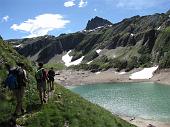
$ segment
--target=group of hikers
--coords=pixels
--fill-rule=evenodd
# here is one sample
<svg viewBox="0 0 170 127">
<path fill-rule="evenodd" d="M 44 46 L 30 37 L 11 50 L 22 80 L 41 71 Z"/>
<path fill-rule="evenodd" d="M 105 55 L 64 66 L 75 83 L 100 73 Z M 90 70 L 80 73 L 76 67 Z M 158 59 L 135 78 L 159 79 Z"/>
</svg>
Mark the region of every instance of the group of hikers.
<svg viewBox="0 0 170 127">
<path fill-rule="evenodd" d="M 13 93 L 16 99 L 16 106 L 15 111 L 13 115 L 13 116 L 17 116 L 21 113 L 22 115 L 25 112 L 23 106 L 23 100 L 26 84 L 29 82 L 28 79 L 24 64 L 22 63 L 17 63 L 18 67 L 14 68 L 12 68 L 8 65 L 6 65 L 6 66 L 8 70 L 8 75 L 4 82 L 6 88 L 7 86 Z M 54 79 L 55 73 L 53 69 L 54 68 L 50 68 L 50 69 L 48 72 L 47 69 L 43 68 L 43 63 L 38 63 L 38 68 L 35 74 L 35 76 L 37 83 L 37 89 L 39 92 L 39 96 L 41 104 L 46 103 L 47 101 L 47 90 L 46 88 L 48 83 L 48 92 L 54 90 Z"/>
</svg>

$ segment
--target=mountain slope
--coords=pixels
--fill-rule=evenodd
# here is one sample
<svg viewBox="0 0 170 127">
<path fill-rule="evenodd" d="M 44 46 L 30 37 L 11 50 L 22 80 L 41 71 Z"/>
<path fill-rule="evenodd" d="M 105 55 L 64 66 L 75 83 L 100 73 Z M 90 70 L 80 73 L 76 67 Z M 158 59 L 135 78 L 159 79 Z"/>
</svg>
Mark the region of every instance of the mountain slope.
<svg viewBox="0 0 170 127">
<path fill-rule="evenodd" d="M 72 50 L 72 51 L 69 55 L 73 56 L 71 61 L 74 61 L 84 56 L 83 62 L 82 63 L 83 65 L 93 60 L 92 64 L 96 64 L 95 60 L 97 61 L 102 57 L 106 56 L 107 60 L 106 64 L 106 68 L 100 67 L 96 67 L 99 69 L 106 69 L 112 67 L 122 69 L 124 68 L 128 70 L 135 67 L 144 66 L 151 66 L 155 64 L 161 64 L 161 60 L 154 54 L 160 52 L 161 48 L 160 47 L 154 48 L 158 42 L 164 45 L 167 43 L 169 46 L 169 39 L 166 39 L 169 35 L 165 36 L 165 39 L 159 39 L 163 36 L 163 33 L 167 30 L 170 25 L 170 19 L 169 12 L 160 14 L 157 13 L 153 15 L 143 16 L 136 16 L 129 18 L 125 19 L 118 23 L 110 25 L 108 25 L 110 22 L 98 17 L 96 17 L 87 24 L 94 24 L 100 20 L 106 24 L 99 27 L 95 25 L 91 25 L 95 27 L 89 30 L 87 29 L 80 32 L 69 34 L 64 34 L 58 37 L 50 36 L 37 37 L 37 38 L 19 40 L 16 44 L 22 44 L 16 48 L 19 53 L 37 62 L 41 61 L 48 64 L 51 60 L 56 61 L 63 63 L 61 59 L 65 52 Z M 99 49 L 103 50 L 98 54 L 94 53 Z M 117 63 L 122 63 L 124 66 L 119 67 Z M 91 69 L 90 65 L 85 65 L 87 69 Z M 161 55 L 166 54 L 164 49 Z M 130 65 L 134 62 L 136 62 L 135 65 L 137 66 Z M 170 65 L 165 65 L 163 67 L 167 67 Z M 165 56 L 161 58 L 166 59 Z M 9 39 L 8 42 L 12 42 Z M 136 61 L 133 61 L 134 57 Z M 92 53 L 94 55 L 91 57 Z M 163 41 L 167 41 L 166 43 Z"/>
</svg>

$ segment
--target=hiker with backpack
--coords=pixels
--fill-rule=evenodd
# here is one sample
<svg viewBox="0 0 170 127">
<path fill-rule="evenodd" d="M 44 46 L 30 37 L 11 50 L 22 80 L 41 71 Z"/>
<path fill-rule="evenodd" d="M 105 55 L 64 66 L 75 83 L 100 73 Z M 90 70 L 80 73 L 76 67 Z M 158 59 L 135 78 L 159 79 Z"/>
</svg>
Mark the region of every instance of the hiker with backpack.
<svg viewBox="0 0 170 127">
<path fill-rule="evenodd" d="M 46 103 L 46 88 L 47 74 L 44 68 L 43 67 L 43 63 L 39 63 L 38 66 L 39 66 L 36 72 L 35 76 L 37 83 L 37 88 L 39 92 L 39 96 L 40 98 L 41 104 Z"/>
<path fill-rule="evenodd" d="M 27 79 L 27 77 L 26 72 L 24 68 L 24 64 L 22 63 L 17 63 L 18 67 L 14 69 L 10 69 L 8 68 L 9 73 L 5 81 L 5 86 L 9 88 L 13 93 L 16 99 L 17 104 L 16 105 L 15 111 L 13 115 L 16 116 L 20 114 L 18 113 L 24 114 L 23 103 L 23 99 L 26 85 Z"/>
<path fill-rule="evenodd" d="M 48 72 L 48 77 L 49 89 L 50 91 L 54 90 L 54 79 L 55 73 L 53 69 L 53 68 L 52 66 Z"/>
</svg>

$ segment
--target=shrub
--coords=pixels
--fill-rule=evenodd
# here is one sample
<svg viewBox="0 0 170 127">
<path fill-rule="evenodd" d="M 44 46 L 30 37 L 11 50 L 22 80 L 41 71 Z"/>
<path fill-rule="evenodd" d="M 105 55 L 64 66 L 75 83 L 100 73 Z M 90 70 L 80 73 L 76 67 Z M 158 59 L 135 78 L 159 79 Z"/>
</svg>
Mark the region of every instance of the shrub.
<svg viewBox="0 0 170 127">
<path fill-rule="evenodd" d="M 114 59 L 113 62 L 114 62 L 113 65 L 114 68 L 117 68 L 117 71 L 119 71 L 126 68 L 127 66 L 127 61 L 123 59 L 123 60 L 118 59 Z"/>
<path fill-rule="evenodd" d="M 165 56 L 160 62 L 159 64 L 160 68 L 170 68 L 170 51 L 168 51 Z"/>
<path fill-rule="evenodd" d="M 148 67 L 151 63 L 151 55 L 149 54 L 144 54 L 140 56 L 138 62 L 140 63 L 138 64 L 144 67 Z"/>
<path fill-rule="evenodd" d="M 128 62 L 127 67 L 125 71 L 127 71 L 127 72 L 133 69 L 138 67 L 139 66 L 138 61 L 138 57 L 134 56 L 133 57 L 132 56 Z"/>
<path fill-rule="evenodd" d="M 89 53 L 84 57 L 83 61 L 87 62 L 92 60 L 99 56 L 97 52 L 95 51 L 93 51 Z"/>
</svg>

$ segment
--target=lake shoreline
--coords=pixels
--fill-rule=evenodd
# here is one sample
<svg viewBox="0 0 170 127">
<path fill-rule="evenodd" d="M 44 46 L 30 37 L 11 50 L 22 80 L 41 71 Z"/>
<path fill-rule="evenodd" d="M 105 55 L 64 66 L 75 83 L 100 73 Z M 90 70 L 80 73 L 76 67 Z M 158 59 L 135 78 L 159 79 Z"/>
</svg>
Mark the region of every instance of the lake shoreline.
<svg viewBox="0 0 170 127">
<path fill-rule="evenodd" d="M 170 127 L 170 123 L 158 121 L 155 120 L 145 119 L 137 117 L 133 118 L 135 117 L 122 116 L 118 116 L 121 118 L 126 121 L 139 127 L 146 127 L 150 124 L 154 126 L 152 127 Z"/>
<path fill-rule="evenodd" d="M 80 85 L 84 85 L 100 83 L 122 83 L 133 82 L 131 83 L 140 82 L 147 82 L 158 83 L 164 85 L 170 85 L 170 79 L 168 78 L 170 74 L 170 69 L 160 70 L 158 70 L 156 71 L 151 79 L 137 80 L 135 80 L 129 79 L 129 77 L 132 73 L 142 70 L 140 69 L 135 69 L 129 72 L 117 72 L 113 69 L 110 69 L 106 71 L 93 73 L 89 71 L 80 71 L 68 70 L 64 70 L 56 72 L 58 75 L 55 76 L 55 81 L 65 86 Z M 151 120 L 147 120 L 140 118 L 135 118 L 134 120 L 130 120 L 131 118 L 132 117 L 122 116 L 118 116 L 120 117 L 128 122 L 138 126 L 139 127 L 146 127 L 150 124 L 151 124 L 157 127 L 170 127 L 170 123 L 162 122 Z"/>
<path fill-rule="evenodd" d="M 161 70 L 157 70 L 154 74 L 152 78 L 148 79 L 130 79 L 129 77 L 132 73 L 142 70 L 140 69 L 135 69 L 129 72 L 123 72 L 125 71 L 119 72 L 117 72 L 113 69 L 108 69 L 110 70 L 99 72 L 93 73 L 89 71 L 80 71 L 68 70 L 64 70 L 56 72 L 56 73 L 60 75 L 56 75 L 55 80 L 56 82 L 60 83 L 65 86 L 76 85 L 82 85 L 100 83 L 116 83 L 120 82 L 121 83 L 126 82 L 124 83 L 131 82 L 149 82 L 158 83 L 164 85 L 170 85 L 170 79 L 169 77 L 170 73 L 170 69 Z"/>
</svg>

